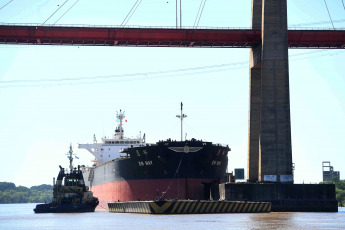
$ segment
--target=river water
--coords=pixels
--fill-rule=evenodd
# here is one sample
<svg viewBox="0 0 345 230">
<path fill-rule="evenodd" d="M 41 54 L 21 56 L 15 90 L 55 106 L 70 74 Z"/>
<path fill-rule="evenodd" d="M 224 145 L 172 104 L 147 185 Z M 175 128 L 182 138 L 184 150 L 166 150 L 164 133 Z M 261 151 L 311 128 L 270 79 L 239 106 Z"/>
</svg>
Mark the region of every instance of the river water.
<svg viewBox="0 0 345 230">
<path fill-rule="evenodd" d="M 339 212 L 335 213 L 273 213 L 251 214 L 209 214 L 187 215 L 158 215 L 136 214 L 122 214 L 110 213 L 106 211 L 96 211 L 92 213 L 66 214 L 36 214 L 32 211 L 36 204 L 0 204 L 0 230 L 15 229 L 39 229 L 43 230 L 50 229 L 64 230 L 71 229 L 148 229 L 152 230 L 157 229 L 211 229 L 215 230 L 226 229 L 345 229 L 345 208 L 339 208 Z"/>
</svg>

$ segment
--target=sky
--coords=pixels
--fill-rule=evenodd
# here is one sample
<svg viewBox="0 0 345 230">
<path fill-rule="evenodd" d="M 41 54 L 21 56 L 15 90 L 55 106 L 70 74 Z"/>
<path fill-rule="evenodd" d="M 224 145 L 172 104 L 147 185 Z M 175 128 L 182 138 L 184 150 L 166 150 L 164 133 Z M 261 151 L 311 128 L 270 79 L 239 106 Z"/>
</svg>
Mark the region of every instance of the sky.
<svg viewBox="0 0 345 230">
<path fill-rule="evenodd" d="M 249 90 L 249 49 L 112 47 L 14 45 L 0 44 L 0 157 L 0 181 L 13 182 L 17 185 L 30 186 L 42 184 L 51 184 L 58 171 L 58 165 L 68 166 L 67 154 L 70 143 L 79 158 L 74 164 L 91 165 L 91 155 L 85 150 L 78 149 L 78 143 L 92 143 L 94 133 L 99 142 L 103 136 L 111 136 L 116 126 L 116 111 L 124 110 L 128 122 L 124 126 L 126 137 L 134 137 L 144 132 L 149 143 L 169 138 L 180 139 L 180 122 L 175 116 L 180 113 L 180 102 L 184 103 L 184 113 L 188 115 L 184 122 L 184 130 L 188 137 L 229 145 L 229 172 L 242 167 L 247 173 Z M 289 61 L 292 143 L 295 183 L 317 183 L 322 181 L 322 161 L 330 161 L 335 171 L 340 171 L 340 177 L 344 180 L 345 170 L 344 142 L 345 134 L 345 93 L 344 50 L 289 49 Z M 0 2 L 0 23 L 14 23 L 55 24 L 111 25 L 118 26 L 123 22 L 136 0 L 106 0 L 102 1 L 80 0 L 60 19 L 59 18 L 77 1 L 69 0 L 60 10 L 53 14 L 66 0 L 34 1 L 14 0 L 2 8 L 9 0 Z M 198 27 L 233 27 L 249 28 L 251 20 L 251 0 L 207 0 Z M 324 0 L 288 0 L 288 27 L 332 28 Z M 176 27 L 175 0 L 143 0 L 125 26 L 153 26 Z M 182 0 L 182 26 L 193 26 L 199 9 L 200 0 Z M 345 10 L 341 0 L 327 0 L 328 6 L 335 29 L 345 28 Z"/>
</svg>

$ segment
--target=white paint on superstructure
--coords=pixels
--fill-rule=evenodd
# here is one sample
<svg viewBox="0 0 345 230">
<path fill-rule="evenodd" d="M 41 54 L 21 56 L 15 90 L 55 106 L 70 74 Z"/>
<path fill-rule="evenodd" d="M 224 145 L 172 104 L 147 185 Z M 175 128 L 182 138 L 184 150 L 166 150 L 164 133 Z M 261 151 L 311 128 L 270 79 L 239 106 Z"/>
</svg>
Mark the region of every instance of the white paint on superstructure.
<svg viewBox="0 0 345 230">
<path fill-rule="evenodd" d="M 116 116 L 119 121 L 119 123 L 115 130 L 115 132 L 112 138 L 102 138 L 102 143 L 97 143 L 96 137 L 94 136 L 94 144 L 79 144 L 78 148 L 88 150 L 91 154 L 95 156 L 97 165 L 113 159 L 120 158 L 124 154 L 119 152 L 123 149 L 133 147 L 137 147 L 145 144 L 145 137 L 141 138 L 141 133 L 138 138 L 133 139 L 129 138 L 124 138 L 123 122 L 122 122 L 125 117 L 124 112 L 119 111 Z"/>
</svg>

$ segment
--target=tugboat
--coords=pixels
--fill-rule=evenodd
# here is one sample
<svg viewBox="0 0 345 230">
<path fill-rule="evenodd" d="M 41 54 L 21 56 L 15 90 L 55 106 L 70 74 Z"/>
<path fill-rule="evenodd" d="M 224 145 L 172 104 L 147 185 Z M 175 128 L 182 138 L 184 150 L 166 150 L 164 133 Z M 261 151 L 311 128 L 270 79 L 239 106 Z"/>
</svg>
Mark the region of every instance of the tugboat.
<svg viewBox="0 0 345 230">
<path fill-rule="evenodd" d="M 65 169 L 60 166 L 60 170 L 55 184 L 55 179 L 54 177 L 53 186 L 53 198 L 51 203 L 45 204 L 38 204 L 34 210 L 35 213 L 71 213 L 90 212 L 94 212 L 95 209 L 99 202 L 98 198 L 93 196 L 93 192 L 89 191 L 87 186 L 85 186 L 82 172 L 78 164 L 78 168 L 73 168 L 73 152 L 71 144 L 68 157 L 70 162 L 70 172 L 65 173 Z"/>
</svg>

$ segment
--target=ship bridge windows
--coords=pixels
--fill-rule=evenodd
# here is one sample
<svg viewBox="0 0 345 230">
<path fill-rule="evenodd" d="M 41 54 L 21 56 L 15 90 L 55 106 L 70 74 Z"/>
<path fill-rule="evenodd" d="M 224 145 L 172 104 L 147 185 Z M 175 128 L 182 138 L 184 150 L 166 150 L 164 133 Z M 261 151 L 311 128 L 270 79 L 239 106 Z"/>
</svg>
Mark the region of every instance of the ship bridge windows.
<svg viewBox="0 0 345 230">
<path fill-rule="evenodd" d="M 76 179 L 69 178 L 65 178 L 65 184 L 64 182 L 65 186 L 78 186 L 78 180 Z"/>
<path fill-rule="evenodd" d="M 105 141 L 105 144 L 140 144 L 140 141 L 131 141 L 127 140 L 129 141 Z"/>
</svg>

